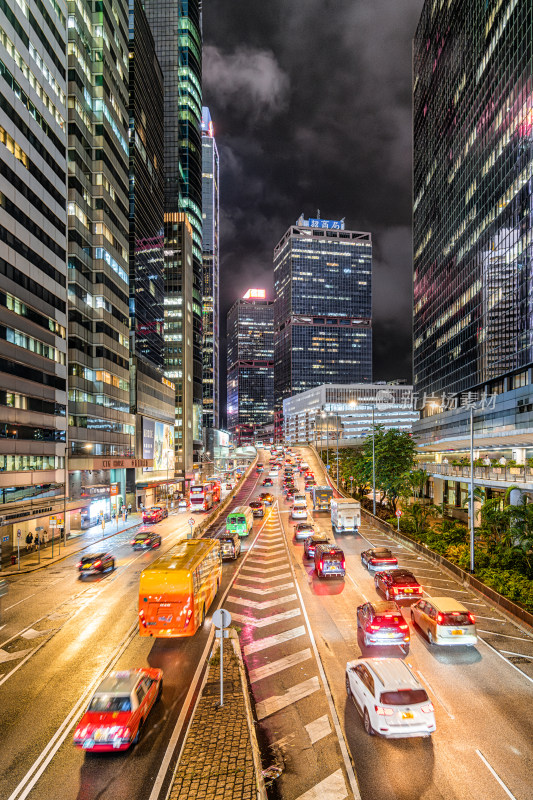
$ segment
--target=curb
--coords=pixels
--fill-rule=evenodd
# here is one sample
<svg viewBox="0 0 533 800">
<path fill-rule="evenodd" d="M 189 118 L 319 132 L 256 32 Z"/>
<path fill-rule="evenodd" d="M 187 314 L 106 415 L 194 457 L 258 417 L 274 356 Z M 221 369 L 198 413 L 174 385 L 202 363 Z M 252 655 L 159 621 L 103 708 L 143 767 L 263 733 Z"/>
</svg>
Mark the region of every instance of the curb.
<svg viewBox="0 0 533 800">
<path fill-rule="evenodd" d="M 267 800 L 267 795 L 266 788 L 262 772 L 262 764 L 260 751 L 255 728 L 256 723 L 253 713 L 249 693 L 246 670 L 243 659 L 237 631 L 230 629 L 230 639 L 232 647 L 238 661 L 242 689 L 251 744 L 257 788 L 257 800 Z"/>
<path fill-rule="evenodd" d="M 54 557 L 54 559 L 46 564 L 37 565 L 28 569 L 24 569 L 13 571 L 14 572 L 1 571 L 0 575 L 4 577 L 15 577 L 19 575 L 28 574 L 41 570 L 60 562 L 72 556 L 82 552 L 92 546 L 96 542 L 92 542 L 81 547 L 62 556 Z M 102 542 L 115 536 L 130 530 L 133 530 L 138 525 L 133 525 L 131 527 L 125 528 L 103 537 L 97 540 L 98 542 Z M 142 520 L 137 524 L 142 525 Z"/>
</svg>

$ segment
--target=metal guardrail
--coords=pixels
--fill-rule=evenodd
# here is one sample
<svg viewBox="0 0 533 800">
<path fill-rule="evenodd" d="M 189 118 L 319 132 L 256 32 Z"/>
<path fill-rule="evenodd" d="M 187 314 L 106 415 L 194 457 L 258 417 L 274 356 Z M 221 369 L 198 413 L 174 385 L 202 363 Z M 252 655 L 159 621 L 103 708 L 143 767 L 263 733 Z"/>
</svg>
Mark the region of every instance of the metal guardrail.
<svg viewBox="0 0 533 800">
<path fill-rule="evenodd" d="M 501 465 L 501 467 L 487 466 L 474 466 L 474 478 L 489 481 L 513 483 L 529 483 L 533 484 L 533 469 L 527 466 L 517 467 L 509 467 Z M 454 478 L 464 478 L 469 480 L 471 472 L 470 466 L 466 465 L 459 465 L 418 462 L 419 468 L 424 469 L 431 474 L 436 474 Z"/>
</svg>

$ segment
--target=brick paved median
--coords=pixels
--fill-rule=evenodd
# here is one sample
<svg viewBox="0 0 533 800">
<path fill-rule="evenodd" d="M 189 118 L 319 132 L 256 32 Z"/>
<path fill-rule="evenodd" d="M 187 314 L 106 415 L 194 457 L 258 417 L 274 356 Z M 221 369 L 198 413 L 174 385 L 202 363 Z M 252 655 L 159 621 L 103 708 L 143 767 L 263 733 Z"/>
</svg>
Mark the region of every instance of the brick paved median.
<svg viewBox="0 0 533 800">
<path fill-rule="evenodd" d="M 207 681 L 195 711 L 172 783 L 168 800 L 258 800 L 258 792 L 252 745 L 238 659 L 232 646 L 233 641 L 224 642 L 224 705 L 222 709 L 215 708 L 219 701 L 219 676 L 218 641 L 215 648 L 215 655 L 210 664 Z"/>
</svg>

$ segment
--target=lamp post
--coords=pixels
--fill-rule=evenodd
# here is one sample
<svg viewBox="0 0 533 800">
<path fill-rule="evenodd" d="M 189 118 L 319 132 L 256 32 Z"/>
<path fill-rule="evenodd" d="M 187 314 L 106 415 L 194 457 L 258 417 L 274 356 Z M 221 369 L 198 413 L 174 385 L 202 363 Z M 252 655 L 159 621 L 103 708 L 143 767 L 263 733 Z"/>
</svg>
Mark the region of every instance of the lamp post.
<svg viewBox="0 0 533 800">
<path fill-rule="evenodd" d="M 375 407 L 376 406 L 372 405 L 372 474 L 373 496 L 373 511 L 374 517 L 376 514 L 376 488 L 375 465 Z"/>
<path fill-rule="evenodd" d="M 474 409 L 472 405 L 470 408 L 470 467 L 471 471 L 470 482 L 470 573 L 474 574 L 475 564 L 474 537 L 474 423 Z"/>
</svg>

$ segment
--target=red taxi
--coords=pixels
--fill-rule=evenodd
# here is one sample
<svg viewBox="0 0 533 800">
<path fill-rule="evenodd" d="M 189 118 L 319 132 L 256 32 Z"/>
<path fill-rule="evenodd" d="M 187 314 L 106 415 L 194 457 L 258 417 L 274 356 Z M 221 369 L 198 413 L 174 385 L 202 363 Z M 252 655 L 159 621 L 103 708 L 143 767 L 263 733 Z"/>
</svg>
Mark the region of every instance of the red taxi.
<svg viewBox="0 0 533 800">
<path fill-rule="evenodd" d="M 84 715 L 77 726 L 74 735 L 74 746 L 92 752 L 119 751 L 125 750 L 138 742 L 142 727 L 151 709 L 162 694 L 163 684 L 163 672 L 159 669 L 147 668 L 112 672 L 102 681 L 96 690 Z"/>
<path fill-rule="evenodd" d="M 168 511 L 164 508 L 156 506 L 149 509 L 145 509 L 143 512 L 142 519 L 143 523 L 156 523 L 162 520 L 168 516 Z"/>
</svg>

